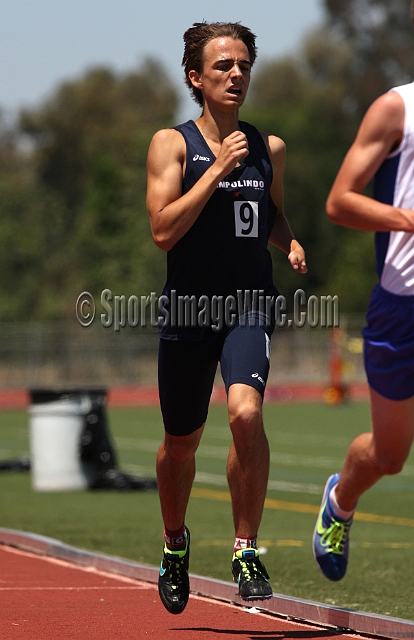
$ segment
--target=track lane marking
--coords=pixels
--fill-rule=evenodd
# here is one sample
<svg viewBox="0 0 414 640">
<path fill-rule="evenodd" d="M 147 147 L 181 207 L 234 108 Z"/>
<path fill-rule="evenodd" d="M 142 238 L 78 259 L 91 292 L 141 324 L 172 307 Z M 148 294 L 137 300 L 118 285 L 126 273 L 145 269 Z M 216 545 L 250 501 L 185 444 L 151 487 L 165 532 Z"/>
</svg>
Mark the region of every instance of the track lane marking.
<svg viewBox="0 0 414 640">
<path fill-rule="evenodd" d="M 300 513 L 306 513 L 314 515 L 318 515 L 320 507 L 315 505 L 271 499 L 267 498 L 264 504 L 264 508 L 277 510 L 290 511 Z M 390 524 L 403 526 L 414 527 L 414 519 L 402 517 L 388 516 L 359 512 L 356 512 L 354 519 L 367 522 L 371 522 L 381 524 Z M 206 489 L 196 488 L 192 488 L 191 497 L 221 501 L 231 502 L 231 498 L 229 492 L 224 492 Z"/>
</svg>

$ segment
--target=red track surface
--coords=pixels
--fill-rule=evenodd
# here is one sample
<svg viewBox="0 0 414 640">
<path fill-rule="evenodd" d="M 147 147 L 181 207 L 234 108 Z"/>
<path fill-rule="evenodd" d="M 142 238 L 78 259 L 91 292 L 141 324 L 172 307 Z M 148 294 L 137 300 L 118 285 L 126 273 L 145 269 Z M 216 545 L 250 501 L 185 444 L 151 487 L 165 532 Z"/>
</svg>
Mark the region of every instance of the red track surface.
<svg viewBox="0 0 414 640">
<path fill-rule="evenodd" d="M 338 634 L 334 630 L 290 621 L 259 612 L 253 613 L 247 609 L 215 600 L 192 595 L 185 611 L 179 616 L 172 616 L 165 610 L 159 600 L 156 586 L 151 584 L 88 567 L 83 567 L 63 561 L 0 545 L 0 636 L 2 640 L 111 640 L 118 637 L 123 640 L 152 638 L 158 640 L 241 640 L 279 640 L 283 638 L 332 638 L 351 637 Z"/>
</svg>

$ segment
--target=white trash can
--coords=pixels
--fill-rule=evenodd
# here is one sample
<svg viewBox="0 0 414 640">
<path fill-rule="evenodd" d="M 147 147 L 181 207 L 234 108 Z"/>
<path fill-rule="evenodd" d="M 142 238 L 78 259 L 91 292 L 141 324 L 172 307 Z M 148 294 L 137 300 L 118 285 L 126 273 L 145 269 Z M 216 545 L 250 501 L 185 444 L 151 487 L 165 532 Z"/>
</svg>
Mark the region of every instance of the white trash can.
<svg viewBox="0 0 414 640">
<path fill-rule="evenodd" d="M 32 485 L 35 490 L 44 491 L 82 490 L 88 487 L 87 477 L 82 465 L 79 454 L 81 437 L 84 427 L 85 416 L 90 409 L 91 401 L 87 393 L 77 392 L 55 392 L 31 391 L 32 404 L 29 409 L 30 417 L 30 436 L 32 479 Z"/>
</svg>

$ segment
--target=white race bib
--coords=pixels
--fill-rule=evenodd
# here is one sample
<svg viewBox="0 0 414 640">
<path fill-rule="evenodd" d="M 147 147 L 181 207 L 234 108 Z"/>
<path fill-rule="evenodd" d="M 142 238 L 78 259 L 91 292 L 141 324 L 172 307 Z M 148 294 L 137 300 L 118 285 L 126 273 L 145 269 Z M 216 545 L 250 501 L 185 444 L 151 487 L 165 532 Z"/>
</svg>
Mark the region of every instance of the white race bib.
<svg viewBox="0 0 414 640">
<path fill-rule="evenodd" d="M 235 233 L 236 237 L 258 237 L 258 202 L 250 201 L 234 201 L 235 223 Z"/>
</svg>

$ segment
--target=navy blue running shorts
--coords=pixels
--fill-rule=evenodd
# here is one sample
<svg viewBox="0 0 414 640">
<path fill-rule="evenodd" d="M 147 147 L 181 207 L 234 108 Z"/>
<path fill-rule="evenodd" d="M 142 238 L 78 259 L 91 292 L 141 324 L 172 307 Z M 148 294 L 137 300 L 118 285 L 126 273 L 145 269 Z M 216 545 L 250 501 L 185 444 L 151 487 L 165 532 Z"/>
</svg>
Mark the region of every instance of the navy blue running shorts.
<svg viewBox="0 0 414 640">
<path fill-rule="evenodd" d="M 367 326 L 363 329 L 364 345 L 364 360 L 368 383 L 377 392 L 390 400 L 404 400 L 414 396 L 414 296 L 406 296 L 396 295 L 377 285 L 373 290 L 367 314 Z"/>
<path fill-rule="evenodd" d="M 243 383 L 256 389 L 263 398 L 269 370 L 270 350 L 270 337 L 264 326 L 257 322 L 251 327 L 247 322 L 245 326 L 236 325 L 225 332 L 209 332 L 202 341 L 183 341 L 160 339 L 158 369 L 160 403 L 165 429 L 170 435 L 179 436 L 188 435 L 195 431 L 205 423 L 217 368 L 219 361 L 226 392 L 232 384 Z"/>
</svg>

